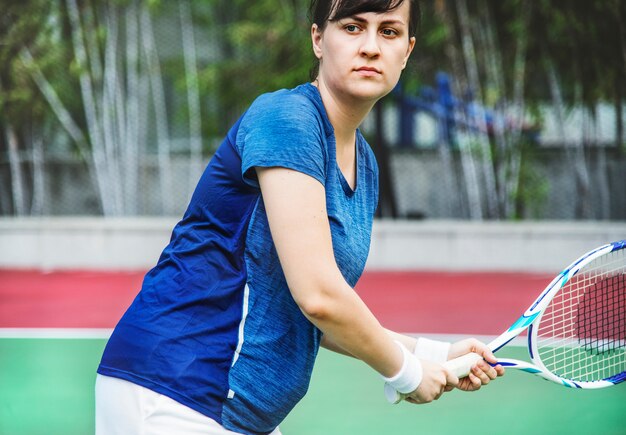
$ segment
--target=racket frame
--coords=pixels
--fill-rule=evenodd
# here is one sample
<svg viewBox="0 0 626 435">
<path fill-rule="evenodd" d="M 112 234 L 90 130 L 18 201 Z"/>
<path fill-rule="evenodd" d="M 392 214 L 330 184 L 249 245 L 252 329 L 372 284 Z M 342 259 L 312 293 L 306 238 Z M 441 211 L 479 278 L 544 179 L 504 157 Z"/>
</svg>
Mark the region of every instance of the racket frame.
<svg viewBox="0 0 626 435">
<path fill-rule="evenodd" d="M 603 388 L 615 385 L 626 380 L 626 371 L 620 374 L 607 379 L 594 381 L 575 381 L 558 376 L 547 369 L 539 357 L 538 342 L 538 329 L 534 326 L 539 324 L 546 308 L 559 291 L 585 266 L 596 259 L 611 252 L 626 249 L 626 239 L 601 246 L 581 256 L 552 280 L 540 295 L 519 319 L 505 332 L 487 345 L 495 353 L 528 328 L 527 343 L 530 358 L 532 363 L 520 360 L 503 358 L 498 360 L 499 364 L 506 368 L 513 368 L 537 375 L 545 379 L 571 388 L 594 389 Z"/>
<path fill-rule="evenodd" d="M 601 246 L 583 255 L 571 264 L 552 280 L 520 318 L 516 321 L 503 333 L 487 345 L 492 351 L 496 352 L 528 329 L 527 344 L 531 362 L 521 360 L 504 358 L 498 360 L 498 364 L 506 368 L 517 369 L 570 388 L 589 389 L 597 389 L 613 386 L 626 380 L 626 371 L 607 379 L 595 381 L 575 381 L 563 378 L 549 371 L 538 356 L 537 338 L 538 330 L 535 326 L 539 323 L 547 306 L 569 280 L 574 276 L 585 266 L 596 259 L 611 252 L 626 249 L 626 239 Z M 468 354 L 456 359 L 464 359 L 469 362 L 466 366 L 462 367 L 449 361 L 443 365 L 453 364 L 453 372 L 459 377 L 468 373 L 477 360 L 470 356 L 480 357 L 476 354 Z M 398 403 L 408 395 L 399 393 L 389 385 L 385 383 L 385 394 L 389 402 Z"/>
</svg>

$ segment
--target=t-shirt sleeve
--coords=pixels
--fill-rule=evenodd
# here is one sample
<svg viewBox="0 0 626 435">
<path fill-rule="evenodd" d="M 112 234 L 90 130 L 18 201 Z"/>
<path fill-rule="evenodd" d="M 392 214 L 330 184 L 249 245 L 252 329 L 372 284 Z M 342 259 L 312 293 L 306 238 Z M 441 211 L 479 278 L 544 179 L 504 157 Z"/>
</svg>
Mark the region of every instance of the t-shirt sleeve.
<svg viewBox="0 0 626 435">
<path fill-rule="evenodd" d="M 312 102 L 303 96 L 280 92 L 263 96 L 253 103 L 242 120 L 236 140 L 242 161 L 242 175 L 245 182 L 255 187 L 259 187 L 254 167 L 285 167 L 309 175 L 325 185 L 326 163 L 326 151 L 321 118 Z"/>
</svg>

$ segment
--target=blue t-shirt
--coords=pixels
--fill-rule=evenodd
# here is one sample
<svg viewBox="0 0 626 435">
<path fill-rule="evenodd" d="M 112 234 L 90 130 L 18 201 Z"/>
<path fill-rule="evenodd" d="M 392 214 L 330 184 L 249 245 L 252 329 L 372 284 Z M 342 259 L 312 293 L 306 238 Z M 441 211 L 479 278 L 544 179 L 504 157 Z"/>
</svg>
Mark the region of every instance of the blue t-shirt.
<svg viewBox="0 0 626 435">
<path fill-rule="evenodd" d="M 348 284 L 354 286 L 362 273 L 369 250 L 372 223 L 378 199 L 378 170 L 372 150 L 358 131 L 356 143 L 357 166 L 355 190 L 351 189 L 339 169 L 336 160 L 334 134 L 317 88 L 305 84 L 291 90 L 283 90 L 260 96 L 230 130 L 202 176 L 182 220 L 174 228 L 171 240 L 154 268 L 147 273 L 140 292 L 120 321 L 107 344 L 98 373 L 131 381 L 165 395 L 212 418 L 228 429 L 244 433 L 269 433 L 281 422 L 307 391 L 321 336 L 321 331 L 305 318 L 290 294 L 270 233 L 263 201 L 256 177 L 255 167 L 287 167 L 309 175 L 324 185 L 335 259 Z"/>
</svg>

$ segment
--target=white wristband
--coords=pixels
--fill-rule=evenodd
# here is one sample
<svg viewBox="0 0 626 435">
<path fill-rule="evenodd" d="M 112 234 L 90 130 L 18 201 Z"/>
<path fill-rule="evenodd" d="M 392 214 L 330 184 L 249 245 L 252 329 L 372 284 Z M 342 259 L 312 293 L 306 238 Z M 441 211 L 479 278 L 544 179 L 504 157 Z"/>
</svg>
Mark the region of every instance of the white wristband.
<svg viewBox="0 0 626 435">
<path fill-rule="evenodd" d="M 448 355 L 451 344 L 447 342 L 433 340 L 422 337 L 418 338 L 414 353 L 417 358 L 435 362 L 440 364 L 446 362 L 448 359 Z"/>
<path fill-rule="evenodd" d="M 401 369 L 397 374 L 390 378 L 383 377 L 384 381 L 394 388 L 397 391 L 404 394 L 412 392 L 417 389 L 422 379 L 422 367 L 420 361 L 416 356 L 409 352 L 407 348 L 399 342 L 395 341 L 402 351 L 403 355 L 403 363 Z"/>
</svg>

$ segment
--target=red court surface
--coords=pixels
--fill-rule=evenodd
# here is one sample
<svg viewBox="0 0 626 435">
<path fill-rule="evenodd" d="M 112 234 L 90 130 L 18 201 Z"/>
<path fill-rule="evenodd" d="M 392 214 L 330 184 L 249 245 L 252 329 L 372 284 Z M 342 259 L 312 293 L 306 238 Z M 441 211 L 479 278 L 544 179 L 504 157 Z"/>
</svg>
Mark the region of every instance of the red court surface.
<svg viewBox="0 0 626 435">
<path fill-rule="evenodd" d="M 366 272 L 356 287 L 357 291 L 384 326 L 400 332 L 413 332 L 451 334 L 497 335 L 509 326 L 528 306 L 553 277 L 545 274 L 496 273 L 396 272 Z M 38 271 L 0 270 L 0 328 L 112 328 L 140 288 L 144 272 L 61 271 L 49 273 Z"/>
</svg>

